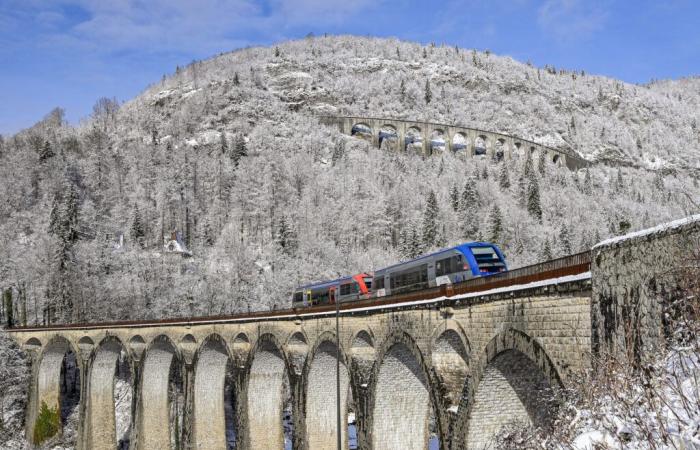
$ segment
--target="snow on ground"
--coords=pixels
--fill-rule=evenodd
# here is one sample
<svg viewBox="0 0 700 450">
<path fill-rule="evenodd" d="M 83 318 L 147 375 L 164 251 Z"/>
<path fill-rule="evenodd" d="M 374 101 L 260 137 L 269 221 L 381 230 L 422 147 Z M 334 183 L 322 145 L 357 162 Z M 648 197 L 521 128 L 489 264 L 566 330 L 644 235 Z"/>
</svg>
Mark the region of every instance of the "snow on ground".
<svg viewBox="0 0 700 450">
<path fill-rule="evenodd" d="M 613 388 L 605 390 L 592 404 L 578 411 L 574 420 L 579 429 L 572 443 L 576 450 L 593 450 L 603 444 L 612 449 L 648 450 L 655 449 L 700 449 L 700 340 L 691 346 L 673 348 L 667 356 L 647 366 L 643 370 L 655 374 L 648 378 L 638 373 L 620 373 L 612 383 Z"/>
</svg>

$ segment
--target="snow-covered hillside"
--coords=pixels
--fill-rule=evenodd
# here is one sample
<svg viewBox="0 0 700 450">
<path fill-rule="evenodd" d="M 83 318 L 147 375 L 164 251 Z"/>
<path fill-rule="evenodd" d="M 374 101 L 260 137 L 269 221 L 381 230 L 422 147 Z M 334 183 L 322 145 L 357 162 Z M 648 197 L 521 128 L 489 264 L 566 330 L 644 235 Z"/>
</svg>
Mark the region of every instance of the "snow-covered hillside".
<svg viewBox="0 0 700 450">
<path fill-rule="evenodd" d="M 274 120 L 277 115 L 260 114 L 274 112 L 278 100 L 302 113 L 379 116 L 457 124 L 510 134 L 555 147 L 572 148 L 590 159 L 629 164 L 652 169 L 678 167 L 697 168 L 700 164 L 700 78 L 660 82 L 639 86 L 574 70 L 549 67 L 539 68 L 505 57 L 460 48 L 428 46 L 396 40 L 340 36 L 293 41 L 271 48 L 254 48 L 229 53 L 179 69 L 175 75 L 154 85 L 133 102 L 131 106 L 153 105 L 155 110 L 167 115 L 180 105 L 200 105 L 200 128 L 207 129 L 235 116 L 242 106 L 253 107 L 255 117 Z M 232 81 L 237 74 L 243 86 L 250 82 L 262 91 L 254 102 L 239 102 L 241 89 Z M 426 82 L 431 87 L 431 102 L 425 101 Z M 219 106 L 207 111 L 206 103 Z"/>
<path fill-rule="evenodd" d="M 585 249 L 604 238 L 698 212 L 698 105 L 700 80 L 692 79 L 637 86 L 577 72 L 532 67 L 508 58 L 463 49 L 427 46 L 393 40 L 342 36 L 304 39 L 269 48 L 242 49 L 180 68 L 122 106 L 105 98 L 96 103 L 94 114 L 77 128 L 66 126 L 58 109 L 32 128 L 4 139 L 0 145 L 0 184 L 5 195 L 0 206 L 0 241 L 5 257 L 0 263 L 0 273 L 12 289 L 19 322 L 94 320 L 212 314 L 287 306 L 292 288 L 299 283 L 372 269 L 440 247 L 477 239 L 497 241 L 505 251 L 511 267 Z M 353 114 L 445 122 L 508 133 L 556 147 L 572 148 L 598 163 L 577 173 L 532 158 L 499 162 L 478 158 L 466 160 L 449 154 L 428 158 L 382 151 L 319 123 L 318 114 Z M 173 234 L 180 236 L 189 253 L 163 251 Z"/>
</svg>

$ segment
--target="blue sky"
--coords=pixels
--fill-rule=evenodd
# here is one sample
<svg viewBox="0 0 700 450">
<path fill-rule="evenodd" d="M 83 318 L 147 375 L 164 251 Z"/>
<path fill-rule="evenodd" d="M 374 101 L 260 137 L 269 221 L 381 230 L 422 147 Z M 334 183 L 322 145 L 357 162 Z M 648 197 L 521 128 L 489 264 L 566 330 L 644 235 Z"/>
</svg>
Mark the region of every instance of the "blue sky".
<svg viewBox="0 0 700 450">
<path fill-rule="evenodd" d="M 421 1 L 405 0 L 57 0 L 0 0 L 0 133 L 9 134 L 32 125 L 57 105 L 66 109 L 68 121 L 75 123 L 89 114 L 96 99 L 105 96 L 127 101 L 179 65 L 241 47 L 303 37 L 310 32 L 320 36 L 324 33 L 392 36 L 412 41 L 443 43 L 468 48 L 487 49 L 541 66 L 547 64 L 610 76 L 637 83 L 658 79 L 700 75 L 700 0 L 501 0 Z"/>
</svg>

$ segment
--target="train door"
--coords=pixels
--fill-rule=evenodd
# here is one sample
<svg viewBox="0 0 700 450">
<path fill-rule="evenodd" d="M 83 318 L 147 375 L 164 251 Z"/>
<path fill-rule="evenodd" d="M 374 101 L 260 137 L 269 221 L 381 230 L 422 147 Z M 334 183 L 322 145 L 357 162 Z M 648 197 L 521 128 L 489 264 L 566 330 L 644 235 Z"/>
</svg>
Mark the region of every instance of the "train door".
<svg viewBox="0 0 700 450">
<path fill-rule="evenodd" d="M 331 304 L 335 304 L 336 300 L 336 290 L 335 286 L 329 289 L 329 303 Z"/>
</svg>

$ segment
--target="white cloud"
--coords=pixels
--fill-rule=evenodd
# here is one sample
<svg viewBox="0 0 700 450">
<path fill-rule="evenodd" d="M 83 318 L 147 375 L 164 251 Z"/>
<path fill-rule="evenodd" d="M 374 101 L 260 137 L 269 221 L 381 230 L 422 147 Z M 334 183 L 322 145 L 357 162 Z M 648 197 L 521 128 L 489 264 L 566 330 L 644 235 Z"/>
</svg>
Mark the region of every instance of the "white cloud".
<svg viewBox="0 0 700 450">
<path fill-rule="evenodd" d="M 268 40 L 284 39 L 286 32 L 295 27 L 341 24 L 349 18 L 377 5 L 376 0 L 271 0 L 268 10 L 260 3 L 253 0 L 126 0 L 65 0 L 56 2 L 47 0 L 30 0 L 26 3 L 16 0 L 13 7 L 31 12 L 43 30 L 39 41 L 46 45 L 59 45 L 65 48 L 73 46 L 111 51 L 135 50 L 141 52 L 176 51 L 204 54 L 231 49 L 249 42 L 249 36 L 264 37 Z M 72 22 L 64 11 L 79 9 L 81 18 Z M 58 30 L 54 26 L 61 16 L 71 25 Z"/>
<path fill-rule="evenodd" d="M 608 15 L 603 1 L 589 0 L 546 0 L 538 10 L 538 24 L 545 31 L 552 34 L 558 39 L 571 40 L 587 37 L 603 28 L 607 19 Z"/>
</svg>

